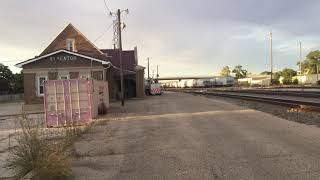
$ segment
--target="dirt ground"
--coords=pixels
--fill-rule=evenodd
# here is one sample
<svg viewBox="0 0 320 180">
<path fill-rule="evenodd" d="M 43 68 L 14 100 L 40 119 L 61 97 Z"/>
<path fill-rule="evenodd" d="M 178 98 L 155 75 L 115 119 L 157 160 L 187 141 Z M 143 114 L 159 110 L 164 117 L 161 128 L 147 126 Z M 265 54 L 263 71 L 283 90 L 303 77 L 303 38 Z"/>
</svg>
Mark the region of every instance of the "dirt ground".
<svg viewBox="0 0 320 180">
<path fill-rule="evenodd" d="M 120 108 L 118 104 L 114 105 L 110 114 L 106 117 L 107 121 L 96 126 L 87 134 L 83 135 L 74 145 L 74 159 L 72 163 L 75 179 L 135 179 L 139 180 L 160 179 L 279 179 L 284 180 L 319 179 L 320 173 L 320 133 L 319 128 L 285 120 L 268 114 L 232 104 L 226 101 L 187 94 L 173 93 L 166 93 L 162 96 L 148 97 L 143 100 L 135 100 L 127 101 L 125 108 Z"/>
</svg>

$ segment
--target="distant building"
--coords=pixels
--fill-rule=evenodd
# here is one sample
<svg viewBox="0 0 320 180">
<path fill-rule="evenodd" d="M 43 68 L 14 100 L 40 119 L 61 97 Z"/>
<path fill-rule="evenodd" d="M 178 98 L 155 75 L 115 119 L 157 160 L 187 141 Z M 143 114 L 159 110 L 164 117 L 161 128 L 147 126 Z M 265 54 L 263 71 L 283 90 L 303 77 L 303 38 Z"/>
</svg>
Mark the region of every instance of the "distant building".
<svg viewBox="0 0 320 180">
<path fill-rule="evenodd" d="M 316 85 L 317 83 L 320 79 L 320 74 L 316 75 L 318 74 L 312 74 L 308 75 L 304 75 L 300 76 L 301 75 L 295 76 L 293 77 L 293 81 L 294 79 L 298 79 L 299 83 L 299 84 L 303 84 Z"/>
<path fill-rule="evenodd" d="M 164 78 L 159 80 L 159 81 L 164 87 L 181 88 L 195 88 L 206 87 L 225 86 L 233 86 L 235 83 L 234 77 L 229 76 L 227 77 L 220 77 L 222 76 L 212 77 L 209 76 L 205 77 L 180 77 Z"/>
<path fill-rule="evenodd" d="M 238 84 L 240 85 L 257 86 L 269 86 L 271 83 L 271 79 L 270 75 L 266 76 L 267 75 L 250 75 L 250 77 L 238 79 Z"/>
</svg>

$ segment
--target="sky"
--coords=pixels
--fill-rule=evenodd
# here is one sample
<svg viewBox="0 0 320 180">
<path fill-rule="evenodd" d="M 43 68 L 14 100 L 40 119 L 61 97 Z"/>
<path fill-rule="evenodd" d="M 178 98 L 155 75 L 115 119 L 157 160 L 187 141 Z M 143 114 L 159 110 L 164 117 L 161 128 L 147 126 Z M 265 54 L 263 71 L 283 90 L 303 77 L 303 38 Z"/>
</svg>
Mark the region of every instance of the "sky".
<svg viewBox="0 0 320 180">
<path fill-rule="evenodd" d="M 232 68 L 237 65 L 241 65 L 250 72 L 259 73 L 270 69 L 269 57 L 269 32 L 273 31 L 274 70 L 278 71 L 286 67 L 296 69 L 298 68 L 296 64 L 299 59 L 299 42 L 302 41 L 302 54 L 304 58 L 312 50 L 320 49 L 320 23 L 319 19 L 320 13 L 318 9 L 320 1 L 316 0 L 303 1 L 299 0 L 270 0 L 266 1 L 248 0 L 115 0 L 106 0 L 108 7 L 113 11 L 119 9 L 129 9 L 129 14 L 123 14 L 122 18 L 126 26 L 123 32 L 123 49 L 132 49 L 138 46 L 139 65 L 146 66 L 148 57 L 150 57 L 151 74 L 158 64 L 160 77 L 196 75 L 217 75 L 224 65 Z M 8 65 L 13 72 L 18 72 L 22 69 L 15 68 L 14 64 L 33 57 L 39 55 L 49 44 L 70 22 L 99 48 L 112 48 L 112 42 L 113 32 L 112 28 L 108 29 L 114 18 L 109 16 L 103 0 L 56 0 L 52 1 L 34 0 L 0 0 L 0 63 Z"/>
</svg>

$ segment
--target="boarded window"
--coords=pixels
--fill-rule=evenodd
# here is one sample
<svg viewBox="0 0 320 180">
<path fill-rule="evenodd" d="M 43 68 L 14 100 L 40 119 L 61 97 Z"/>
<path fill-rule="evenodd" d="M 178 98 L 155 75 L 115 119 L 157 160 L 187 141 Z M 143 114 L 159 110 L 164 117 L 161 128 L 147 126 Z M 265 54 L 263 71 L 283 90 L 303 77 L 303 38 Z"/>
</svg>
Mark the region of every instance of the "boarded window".
<svg viewBox="0 0 320 180">
<path fill-rule="evenodd" d="M 69 73 L 70 79 L 78 79 L 79 77 L 79 72 L 71 72 Z"/>
</svg>

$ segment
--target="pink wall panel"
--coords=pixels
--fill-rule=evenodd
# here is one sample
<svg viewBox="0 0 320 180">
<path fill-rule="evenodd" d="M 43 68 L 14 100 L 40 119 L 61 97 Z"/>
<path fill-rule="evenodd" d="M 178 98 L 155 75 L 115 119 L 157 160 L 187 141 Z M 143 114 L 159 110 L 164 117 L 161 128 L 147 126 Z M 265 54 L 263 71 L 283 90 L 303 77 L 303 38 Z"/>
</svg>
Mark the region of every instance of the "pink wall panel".
<svg viewBox="0 0 320 180">
<path fill-rule="evenodd" d="M 50 80 L 46 82 L 45 87 L 44 101 L 45 107 L 45 114 L 47 125 L 47 127 L 57 127 L 66 126 L 79 125 L 87 123 L 92 120 L 92 88 L 91 81 L 87 80 L 79 80 L 76 79 L 72 80 Z"/>
</svg>

